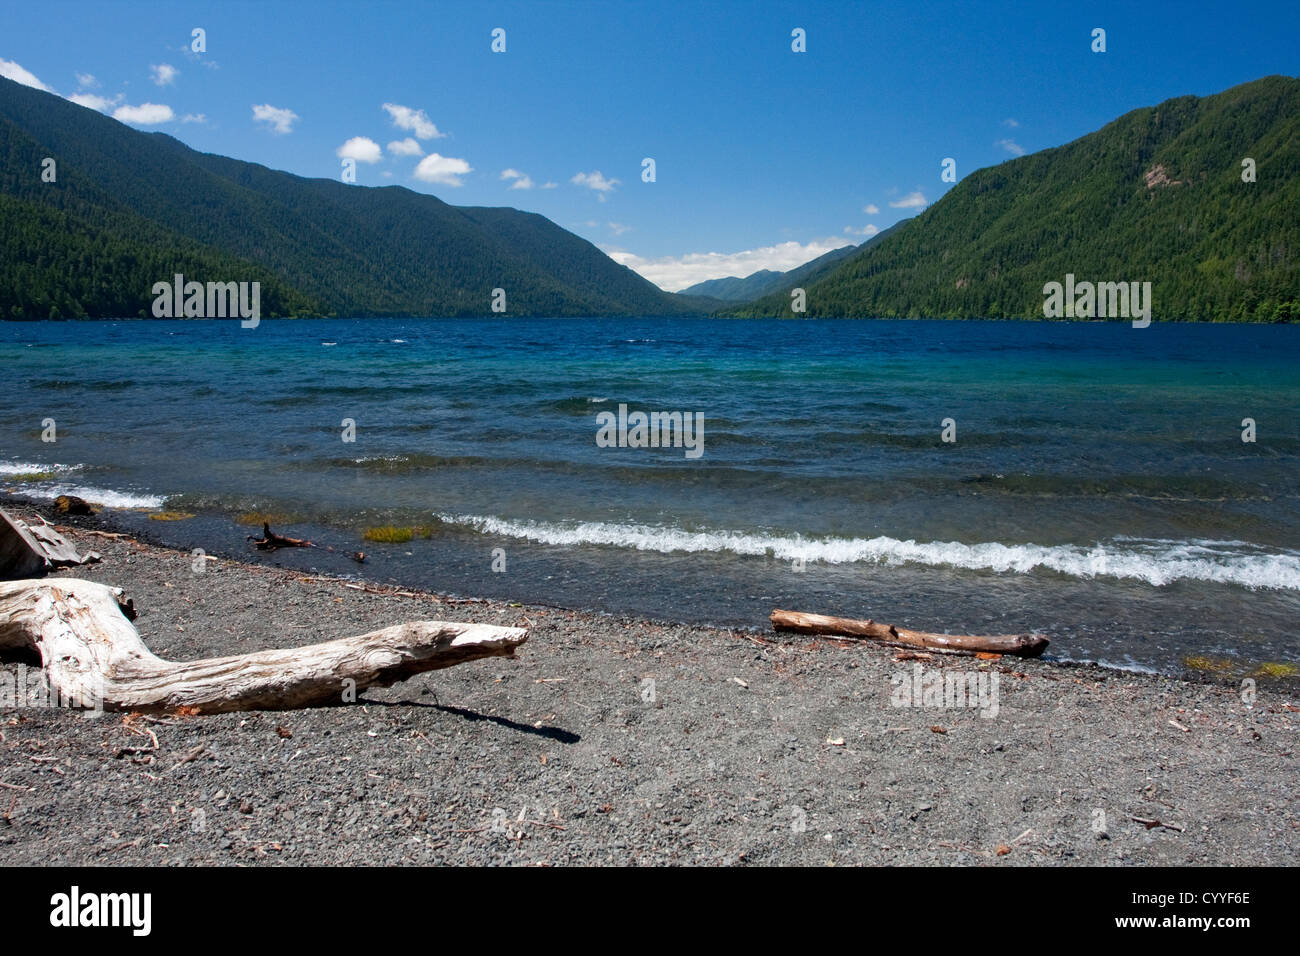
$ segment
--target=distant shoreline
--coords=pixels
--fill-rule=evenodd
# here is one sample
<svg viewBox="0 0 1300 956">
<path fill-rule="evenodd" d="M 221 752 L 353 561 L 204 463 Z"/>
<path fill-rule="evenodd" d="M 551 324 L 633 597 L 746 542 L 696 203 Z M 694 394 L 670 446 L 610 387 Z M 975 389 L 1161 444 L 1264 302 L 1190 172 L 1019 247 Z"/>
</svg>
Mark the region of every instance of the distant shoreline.
<svg viewBox="0 0 1300 956">
<path fill-rule="evenodd" d="M 1024 317 L 1018 318 L 975 316 L 954 317 L 908 316 L 732 316 L 715 313 L 688 313 L 684 314 L 556 315 L 535 314 L 521 315 L 482 314 L 466 315 L 405 315 L 397 314 L 338 316 L 309 315 L 299 316 L 262 316 L 259 321 L 365 321 L 369 320 L 450 321 L 480 320 L 501 322 L 519 319 L 579 321 L 652 320 L 713 320 L 733 322 L 766 321 L 800 322 L 813 321 L 856 322 L 884 321 L 895 322 L 962 322 L 1072 324 L 1078 325 L 1095 324 L 1128 325 L 1129 319 Z M 0 318 L 0 323 L 25 324 L 48 322 L 224 322 L 239 323 L 239 318 L 161 318 L 131 317 L 34 318 Z M 1227 325 L 1250 326 L 1300 325 L 1300 318 L 1281 320 L 1238 320 L 1164 319 L 1152 317 L 1152 325 Z"/>
</svg>

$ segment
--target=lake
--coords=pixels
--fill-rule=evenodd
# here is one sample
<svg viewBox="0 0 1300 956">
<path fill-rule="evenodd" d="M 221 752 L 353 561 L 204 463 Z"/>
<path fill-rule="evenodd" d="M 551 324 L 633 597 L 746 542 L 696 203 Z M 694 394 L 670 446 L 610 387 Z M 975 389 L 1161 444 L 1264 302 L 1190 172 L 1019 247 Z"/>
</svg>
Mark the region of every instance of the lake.
<svg viewBox="0 0 1300 956">
<path fill-rule="evenodd" d="M 78 494 L 116 508 L 118 521 L 176 546 L 245 555 L 243 515 L 276 514 L 275 530 L 339 549 L 275 554 L 277 562 L 461 593 L 682 620 L 763 627 L 773 606 L 865 617 L 932 631 L 1048 633 L 1053 657 L 1176 673 L 1211 666 L 1240 670 L 1300 661 L 1300 326 L 1032 322 L 627 320 L 366 320 L 235 322 L 160 321 L 0 323 L 0 484 L 30 495 Z M 703 451 L 597 443 L 598 414 L 637 411 L 699 415 Z M 417 527 L 409 543 L 363 541 L 367 527 Z M 178 522 L 149 521 L 148 508 L 194 513 Z M 360 548 L 369 558 L 359 567 L 342 553 Z"/>
</svg>

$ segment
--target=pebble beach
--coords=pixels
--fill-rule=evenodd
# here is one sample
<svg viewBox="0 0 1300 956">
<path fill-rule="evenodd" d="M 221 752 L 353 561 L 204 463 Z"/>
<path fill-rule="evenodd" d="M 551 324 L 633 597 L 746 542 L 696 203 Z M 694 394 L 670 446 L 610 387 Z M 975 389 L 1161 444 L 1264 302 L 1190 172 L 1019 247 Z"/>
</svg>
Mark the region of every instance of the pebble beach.
<svg viewBox="0 0 1300 956">
<path fill-rule="evenodd" d="M 1033 660 L 928 655 L 852 641 L 726 629 L 446 596 L 275 567 L 274 558 L 212 559 L 196 574 L 190 554 L 96 531 L 98 518 L 58 526 L 81 550 L 99 551 L 102 563 L 56 572 L 124 587 L 140 615 L 134 624 L 155 654 L 177 660 L 315 643 L 421 618 L 526 626 L 530 636 L 515 658 L 477 661 L 361 693 L 355 703 L 309 709 L 205 715 L 82 714 L 57 707 L 0 710 L 0 858 L 10 865 L 303 865 L 309 864 L 624 865 L 1223 865 L 1291 863 L 1300 851 L 1300 821 L 1295 793 L 1297 708 L 1291 687 L 1261 684 L 1253 698 L 1237 686 Z M 913 675 L 955 671 L 996 687 L 996 706 L 948 706 L 898 696 Z M 31 660 L 2 665 L 8 687 L 37 675 Z"/>
</svg>

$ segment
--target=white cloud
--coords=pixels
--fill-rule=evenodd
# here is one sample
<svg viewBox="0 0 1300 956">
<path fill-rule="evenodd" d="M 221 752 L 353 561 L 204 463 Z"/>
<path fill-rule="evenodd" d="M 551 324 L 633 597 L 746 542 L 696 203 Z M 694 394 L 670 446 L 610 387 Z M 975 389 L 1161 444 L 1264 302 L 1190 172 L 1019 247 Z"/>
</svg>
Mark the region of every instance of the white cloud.
<svg viewBox="0 0 1300 956">
<path fill-rule="evenodd" d="M 996 144 L 1009 153 L 1015 156 L 1021 156 L 1025 154 L 1025 149 L 1011 139 L 1000 139 Z"/>
<path fill-rule="evenodd" d="M 118 105 L 124 98 L 124 94 L 120 93 L 112 97 L 103 96 L 85 91 L 86 89 L 100 86 L 97 79 L 92 75 L 79 72 L 75 74 L 80 88 L 79 92 L 70 95 L 65 98 L 78 105 L 98 111 L 107 113 L 110 109 Z"/>
<path fill-rule="evenodd" d="M 500 180 L 513 180 L 510 189 L 516 189 L 526 190 L 534 188 L 534 182 L 528 175 L 512 168 L 501 171 Z"/>
<path fill-rule="evenodd" d="M 558 187 L 558 183 L 552 181 L 548 181 L 541 186 L 542 189 L 554 189 Z"/>
<path fill-rule="evenodd" d="M 125 123 L 144 126 L 157 125 L 173 121 L 176 116 L 170 106 L 163 104 L 144 103 L 137 106 L 124 105 L 117 108 L 113 114 L 113 118 Z"/>
<path fill-rule="evenodd" d="M 918 190 L 908 194 L 900 199 L 889 203 L 890 208 L 923 208 L 927 205 L 927 201 L 922 192 Z"/>
<path fill-rule="evenodd" d="M 844 230 L 845 234 L 867 237 L 873 236 L 880 232 L 879 228 L 873 224 L 868 224 L 858 230 L 851 226 L 846 226 Z"/>
<path fill-rule="evenodd" d="M 123 98 L 121 94 L 111 98 L 91 93 L 80 92 L 67 96 L 68 100 L 79 105 L 102 112 L 106 112 Z"/>
<path fill-rule="evenodd" d="M 350 139 L 337 149 L 336 154 L 341 158 L 350 158 L 360 162 L 371 164 L 379 162 L 382 157 L 382 151 L 377 143 L 366 137 L 358 136 Z"/>
<path fill-rule="evenodd" d="M 462 176 L 472 171 L 472 167 L 463 159 L 442 156 L 437 153 L 431 153 L 418 164 L 414 173 L 415 177 L 426 182 L 442 184 L 455 187 L 463 186 Z"/>
<path fill-rule="evenodd" d="M 380 174 L 384 178 L 391 179 L 393 175 L 392 170 L 385 170 Z"/>
<path fill-rule="evenodd" d="M 632 227 L 627 225 L 622 224 L 610 221 L 608 224 L 609 228 L 613 231 L 616 236 L 620 236 L 626 232 L 631 231 Z"/>
<path fill-rule="evenodd" d="M 394 125 L 401 129 L 412 131 L 418 139 L 443 138 L 446 134 L 439 132 L 435 125 L 423 111 L 392 103 L 386 103 L 381 107 L 388 112 L 392 118 Z"/>
<path fill-rule="evenodd" d="M 163 63 L 165 64 L 151 65 L 151 79 L 158 86 L 164 86 L 172 84 L 180 71 L 172 65 Z"/>
<path fill-rule="evenodd" d="M 867 205 L 863 208 L 863 212 L 868 215 L 877 215 L 880 211 L 878 206 L 873 203 Z"/>
<path fill-rule="evenodd" d="M 203 124 L 207 122 L 206 114 L 185 114 L 180 121 L 183 123 L 192 123 Z"/>
<path fill-rule="evenodd" d="M 48 92 L 55 91 L 39 80 L 36 76 L 16 62 L 0 58 L 0 75 L 6 78 L 23 85 Z"/>
<path fill-rule="evenodd" d="M 615 178 L 606 179 L 601 172 L 598 170 L 591 173 L 579 172 L 573 176 L 570 182 L 577 185 L 584 186 L 597 192 L 598 197 L 603 203 L 606 198 L 605 194 L 613 190 L 621 182 Z"/>
<path fill-rule="evenodd" d="M 417 141 L 414 138 L 408 137 L 404 139 L 390 142 L 387 145 L 388 151 L 394 155 L 411 156 L 418 156 L 423 154 L 423 150 Z"/>
<path fill-rule="evenodd" d="M 1008 118 L 1002 121 L 1002 125 L 1006 126 L 1010 128 L 1016 128 L 1020 126 L 1020 124 L 1016 119 L 1012 118 Z"/>
<path fill-rule="evenodd" d="M 300 117 L 290 109 L 274 107 L 268 104 L 252 106 L 254 121 L 265 123 L 272 132 L 278 134 L 287 134 L 293 131 L 293 124 L 297 122 Z"/>
<path fill-rule="evenodd" d="M 623 250 L 603 249 L 615 261 L 627 266 L 665 290 L 677 291 L 705 280 L 731 276 L 744 277 L 761 270 L 788 271 L 846 244 L 842 238 L 831 237 L 802 244 L 793 241 L 729 254 L 711 252 L 651 258 L 644 258 Z"/>
</svg>

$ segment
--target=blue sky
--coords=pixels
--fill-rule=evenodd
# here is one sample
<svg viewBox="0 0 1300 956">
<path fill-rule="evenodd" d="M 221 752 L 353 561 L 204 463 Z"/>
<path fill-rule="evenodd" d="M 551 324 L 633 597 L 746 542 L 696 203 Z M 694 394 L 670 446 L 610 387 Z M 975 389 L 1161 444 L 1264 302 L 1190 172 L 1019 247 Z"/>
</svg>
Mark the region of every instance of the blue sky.
<svg viewBox="0 0 1300 956">
<path fill-rule="evenodd" d="M 852 3 L 414 2 L 36 3 L 5 1 L 0 6 L 0 73 L 38 83 L 145 129 L 166 131 L 193 147 L 308 176 L 339 177 L 342 150 L 355 158 L 359 185 L 403 185 L 459 205 L 507 205 L 544 214 L 670 290 L 718 276 L 788 268 L 914 214 L 952 187 L 940 179 L 942 159 L 955 158 L 957 175 L 1078 138 L 1128 110 L 1184 94 L 1207 95 L 1268 74 L 1300 74 L 1300 3 L 1286 2 L 1018 3 Z M 1106 29 L 1106 53 L 1092 53 L 1092 29 Z M 791 51 L 793 29 L 806 30 L 806 53 Z M 644 157 L 655 158 L 656 182 L 641 181 Z M 505 29 L 506 52 L 491 52 L 493 29 Z M 195 27 L 206 32 L 206 53 L 190 50 Z"/>
</svg>

